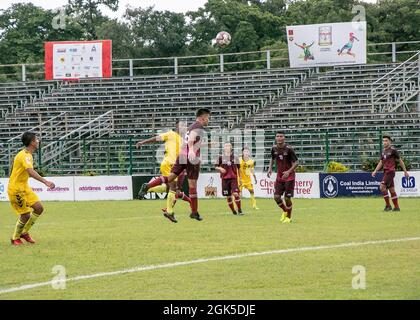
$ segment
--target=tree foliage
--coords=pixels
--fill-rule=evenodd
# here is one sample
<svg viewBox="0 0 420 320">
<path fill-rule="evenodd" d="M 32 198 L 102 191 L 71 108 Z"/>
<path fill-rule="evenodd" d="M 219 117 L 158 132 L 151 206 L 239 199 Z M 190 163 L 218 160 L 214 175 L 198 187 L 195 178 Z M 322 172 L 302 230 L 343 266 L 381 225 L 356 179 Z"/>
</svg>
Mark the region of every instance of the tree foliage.
<svg viewBox="0 0 420 320">
<path fill-rule="evenodd" d="M 158 11 L 153 8 L 127 8 L 124 16 L 118 19 L 112 19 L 103 14 L 102 9 L 107 8 L 116 12 L 119 6 L 119 0 L 68 0 L 68 4 L 65 8 L 66 16 L 66 27 L 62 29 L 54 28 L 52 22 L 59 12 L 55 10 L 47 10 L 30 4 L 13 4 L 8 9 L 0 11 L 0 64 L 43 62 L 43 42 L 48 41 L 104 39 L 113 39 L 113 53 L 115 58 L 133 58 L 175 56 L 187 54 L 199 55 L 212 54 L 220 52 L 255 51 L 263 49 L 286 48 L 285 26 L 291 25 L 351 21 L 356 14 L 351 12 L 354 5 L 362 4 L 365 9 L 368 28 L 368 42 L 384 42 L 420 40 L 420 8 L 417 0 L 380 0 L 376 3 L 367 3 L 351 0 L 208 0 L 204 6 L 195 11 L 183 14 L 166 11 Z M 218 32 L 223 30 L 231 33 L 233 39 L 231 45 L 223 49 L 217 49 L 211 46 L 211 41 Z"/>
</svg>

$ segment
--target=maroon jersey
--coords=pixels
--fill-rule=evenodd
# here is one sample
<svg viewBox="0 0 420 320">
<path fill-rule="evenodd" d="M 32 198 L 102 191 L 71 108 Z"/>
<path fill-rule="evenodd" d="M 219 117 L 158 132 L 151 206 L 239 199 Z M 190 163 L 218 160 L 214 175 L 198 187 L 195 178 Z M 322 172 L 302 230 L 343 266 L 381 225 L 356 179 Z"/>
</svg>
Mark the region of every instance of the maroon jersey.
<svg viewBox="0 0 420 320">
<path fill-rule="evenodd" d="M 400 156 L 396 148 L 391 146 L 390 148 L 384 149 L 381 155 L 381 159 L 383 163 L 383 170 L 386 171 L 395 171 L 396 169 L 396 161 L 400 159 Z"/>
<path fill-rule="evenodd" d="M 182 151 L 183 154 L 187 155 L 189 151 L 189 147 L 188 144 L 190 133 L 194 131 L 197 135 L 194 142 L 194 149 L 196 152 L 196 156 L 199 157 L 200 155 L 200 151 L 202 139 L 204 132 L 204 128 L 202 124 L 197 121 L 193 123 L 193 124 L 189 126 L 184 138 L 184 147 Z"/>
<path fill-rule="evenodd" d="M 221 167 L 226 170 L 226 174 L 220 174 L 220 175 L 223 180 L 228 179 L 237 179 L 238 175 L 239 165 L 239 159 L 232 154 L 232 155 L 228 156 L 224 155 L 219 156 L 218 163 L 217 167 Z"/>
<path fill-rule="evenodd" d="M 290 173 L 289 177 L 286 179 L 282 179 L 283 174 L 292 167 L 292 163 L 297 161 L 298 159 L 292 147 L 286 144 L 285 144 L 283 148 L 280 148 L 276 145 L 272 147 L 271 154 L 272 160 L 276 160 L 277 166 L 277 182 L 283 182 L 295 180 L 295 172 Z"/>
</svg>

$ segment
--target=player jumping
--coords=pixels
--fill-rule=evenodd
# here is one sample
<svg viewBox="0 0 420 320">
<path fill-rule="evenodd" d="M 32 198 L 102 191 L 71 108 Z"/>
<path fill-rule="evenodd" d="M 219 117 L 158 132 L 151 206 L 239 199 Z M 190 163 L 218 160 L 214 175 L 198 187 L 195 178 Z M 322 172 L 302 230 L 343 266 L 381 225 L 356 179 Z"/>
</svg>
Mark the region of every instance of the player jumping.
<svg viewBox="0 0 420 320">
<path fill-rule="evenodd" d="M 250 158 L 250 152 L 249 147 L 245 146 L 242 150 L 242 157 L 239 158 L 240 163 L 239 178 L 239 186 L 240 194 L 242 197 L 242 192 L 244 188 L 248 190 L 250 194 L 251 203 L 253 210 L 259 210 L 256 204 L 256 201 L 254 193 L 254 188 L 252 182 L 251 176 L 253 176 L 256 185 L 257 181 L 256 176 L 254 170 L 255 164 L 254 160 Z"/>
<path fill-rule="evenodd" d="M 175 131 L 171 130 L 146 140 L 140 141 L 136 144 L 136 148 L 140 148 L 143 145 L 156 142 L 165 142 L 165 154 L 160 166 L 160 171 L 163 177 L 167 177 L 169 176 L 179 154 L 182 143 L 182 139 L 180 135 L 186 131 L 186 128 L 183 122 L 177 121 Z M 164 216 L 171 220 L 174 215 L 173 209 L 177 199 L 181 199 L 190 203 L 191 205 L 191 199 L 182 192 L 182 187 L 185 177 L 185 171 L 180 174 L 178 178 L 167 185 L 163 184 L 149 189 L 148 192 L 164 193 L 168 191 L 167 201 L 167 205 L 165 209 L 163 209 Z"/>
<path fill-rule="evenodd" d="M 241 207 L 241 202 L 239 194 L 238 179 L 239 159 L 235 157 L 232 151 L 232 143 L 224 143 L 224 149 L 223 154 L 219 156 L 217 164 L 215 169 L 219 172 L 222 180 L 222 192 L 223 196 L 226 196 L 229 207 L 234 215 L 243 215 Z M 236 206 L 238 210 L 237 212 L 233 203 L 232 195 L 233 195 Z"/>
<path fill-rule="evenodd" d="M 274 161 L 277 163 L 277 176 L 275 184 L 275 188 L 274 199 L 279 206 L 283 211 L 281 222 L 286 223 L 291 223 L 292 207 L 292 203 L 291 199 L 294 195 L 295 175 L 295 170 L 298 165 L 298 159 L 292 147 L 285 143 L 285 135 L 283 131 L 277 132 L 275 137 L 276 143 L 271 150 L 271 158 L 269 166 L 269 170 L 267 175 L 270 179 L 272 173 Z M 284 201 L 283 203 L 282 196 L 284 193 Z"/>
<path fill-rule="evenodd" d="M 403 161 L 400 157 L 399 153 L 396 148 L 392 144 L 392 140 L 390 136 L 384 134 L 383 139 L 384 150 L 381 155 L 381 158 L 377 166 L 372 174 L 372 177 L 375 177 L 378 171 L 383 167 L 384 174 L 380 186 L 380 190 L 383 194 L 386 205 L 384 211 L 400 211 L 397 194 L 396 194 L 394 186 L 394 180 L 396 168 L 396 162 L 398 161 L 400 165 L 404 172 L 404 176 L 407 178 L 410 176 L 406 169 L 405 165 Z M 388 189 L 391 195 L 391 199 L 394 205 L 394 209 L 393 210 L 390 204 L 388 191 Z"/>
<path fill-rule="evenodd" d="M 55 186 L 53 182 L 48 181 L 39 175 L 33 168 L 33 158 L 32 154 L 39 148 L 39 141 L 34 133 L 26 132 L 22 136 L 22 143 L 26 147 L 15 156 L 8 186 L 8 194 L 11 205 L 18 217 L 14 232 L 11 241 L 11 245 L 23 245 L 21 239 L 34 244 L 35 242 L 29 234 L 29 231 L 44 210 L 39 198 L 28 184 L 29 176 L 44 184 L 49 188 L 53 189 Z"/>
<path fill-rule="evenodd" d="M 137 197 L 142 200 L 150 188 L 163 184 L 167 184 L 173 181 L 186 169 L 189 187 L 189 196 L 191 199 L 191 211 L 190 218 L 200 221 L 203 219 L 198 212 L 197 184 L 200 168 L 200 151 L 202 140 L 204 136 L 204 129 L 209 123 L 211 113 L 209 109 L 202 108 L 197 111 L 196 116 L 196 121 L 189 127 L 185 136 L 184 145 L 168 177 L 161 176 L 148 183 L 143 184 Z M 170 215 L 171 221 L 176 222 L 174 215 Z"/>
</svg>

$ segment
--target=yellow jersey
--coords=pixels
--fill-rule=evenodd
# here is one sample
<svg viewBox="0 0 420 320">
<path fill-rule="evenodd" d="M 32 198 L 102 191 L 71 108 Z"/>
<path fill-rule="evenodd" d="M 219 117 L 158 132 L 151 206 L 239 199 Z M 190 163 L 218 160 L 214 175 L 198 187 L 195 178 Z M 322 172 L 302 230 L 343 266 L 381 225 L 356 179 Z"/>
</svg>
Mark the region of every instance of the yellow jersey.
<svg viewBox="0 0 420 320">
<path fill-rule="evenodd" d="M 15 156 L 13 164 L 12 170 L 9 181 L 8 191 L 12 193 L 15 192 L 19 192 L 25 190 L 29 187 L 28 181 L 30 176 L 26 170 L 29 168 L 33 169 L 33 157 L 31 153 L 25 149 L 23 149 Z"/>
<path fill-rule="evenodd" d="M 182 139 L 180 135 L 176 132 L 175 132 L 171 130 L 160 135 L 161 139 L 165 142 L 165 154 L 164 158 L 162 162 L 164 163 L 175 164 L 177 158 L 180 152 L 181 147 L 182 143 Z"/>
<path fill-rule="evenodd" d="M 248 161 L 244 161 L 242 157 L 240 157 L 240 165 L 239 174 L 243 185 L 250 184 L 252 183 L 251 176 L 251 170 L 254 169 L 254 164 L 255 166 L 254 160 L 250 159 Z"/>
</svg>

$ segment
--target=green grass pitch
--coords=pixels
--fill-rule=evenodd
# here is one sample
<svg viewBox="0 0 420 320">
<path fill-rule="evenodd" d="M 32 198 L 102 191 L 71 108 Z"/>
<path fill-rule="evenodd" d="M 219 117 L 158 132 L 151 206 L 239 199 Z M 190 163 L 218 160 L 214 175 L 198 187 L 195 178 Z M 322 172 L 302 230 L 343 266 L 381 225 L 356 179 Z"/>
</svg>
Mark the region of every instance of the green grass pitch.
<svg viewBox="0 0 420 320">
<path fill-rule="evenodd" d="M 286 252 L 221 260 L 205 261 L 180 265 L 168 265 L 161 268 L 68 281 L 65 289 L 58 290 L 49 285 L 1 294 L 5 289 L 51 281 L 54 276 L 52 270 L 55 265 L 64 265 L 68 278 L 130 269 L 141 266 L 157 265 L 255 252 L 341 244 L 345 243 L 420 237 L 420 199 L 399 199 L 402 211 L 398 213 L 382 213 L 384 204 L 381 198 L 295 200 L 293 223 L 287 225 L 279 223 L 280 213 L 272 199 L 258 199 L 259 211 L 250 210 L 249 199 L 242 200 L 246 216 L 234 216 L 228 213 L 226 200 L 200 200 L 200 212 L 205 220 L 201 222 L 190 220 L 186 203 L 177 203 L 176 210 L 179 224 L 172 224 L 161 215 L 165 201 L 81 202 L 44 202 L 46 210 L 31 232 L 38 244 L 12 248 L 9 242 L 16 218 L 6 203 L 0 203 L 0 299 L 307 299 L 420 299 L 420 239 L 416 240 Z M 366 269 L 366 289 L 352 289 L 353 268 L 358 264 Z"/>
</svg>

